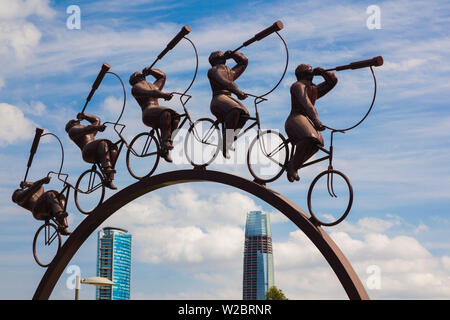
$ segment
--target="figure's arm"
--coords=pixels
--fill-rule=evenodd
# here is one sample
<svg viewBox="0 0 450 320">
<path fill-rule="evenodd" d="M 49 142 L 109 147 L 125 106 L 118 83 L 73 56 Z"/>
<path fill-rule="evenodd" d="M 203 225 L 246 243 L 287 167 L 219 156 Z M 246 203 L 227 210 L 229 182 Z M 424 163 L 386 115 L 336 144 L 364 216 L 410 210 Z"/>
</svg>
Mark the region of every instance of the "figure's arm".
<svg viewBox="0 0 450 320">
<path fill-rule="evenodd" d="M 246 97 L 245 93 L 239 89 L 237 85 L 232 81 L 230 81 L 223 76 L 223 75 L 218 68 L 217 68 L 212 67 L 208 72 L 208 78 L 213 81 L 217 83 L 221 86 L 226 90 L 228 90 L 236 95 L 239 99 L 244 98 Z"/>
<path fill-rule="evenodd" d="M 84 113 L 79 113 L 77 116 L 78 119 L 81 120 L 86 120 L 92 124 L 92 125 L 96 126 L 100 126 L 101 122 L 100 118 L 97 116 Z"/>
<path fill-rule="evenodd" d="M 160 90 L 162 90 L 164 86 L 166 81 L 166 77 L 165 73 L 158 69 L 153 69 L 146 67 L 148 68 L 144 68 L 143 72 L 144 76 L 146 76 L 150 75 L 154 77 L 156 79 L 154 83 L 158 88 Z"/>
<path fill-rule="evenodd" d="M 320 131 L 324 129 L 323 125 L 318 118 L 318 114 L 316 109 L 310 100 L 307 94 L 305 85 L 301 83 L 295 83 L 291 88 L 291 94 L 296 102 L 302 106 L 304 111 L 306 115 L 313 123 L 316 129 Z"/>
<path fill-rule="evenodd" d="M 323 77 L 325 81 L 317 85 L 318 93 L 317 99 L 321 98 L 323 96 L 333 89 L 336 84 L 337 84 L 338 80 L 335 74 L 331 71 L 327 71 L 325 72 L 323 68 L 317 67 L 314 71 L 319 74 Z"/>
<path fill-rule="evenodd" d="M 230 57 L 234 59 L 237 64 L 237 65 L 232 68 L 233 74 L 233 79 L 235 80 L 244 72 L 248 65 L 248 60 L 245 56 L 245 55 L 239 52 L 236 52 Z"/>
<path fill-rule="evenodd" d="M 166 100 L 170 100 L 173 96 L 169 93 L 167 93 L 157 89 L 151 89 L 143 87 L 138 85 L 134 85 L 132 89 L 132 94 L 135 98 L 144 97 L 156 98 L 157 99 L 162 98 Z"/>
<path fill-rule="evenodd" d="M 22 187 L 20 188 L 25 188 L 25 190 L 19 194 L 17 194 L 13 197 L 13 201 L 17 203 L 23 202 L 32 196 L 41 188 L 43 184 L 46 184 L 50 182 L 50 177 L 46 177 L 44 178 L 34 182 L 22 182 L 20 186 Z"/>
<path fill-rule="evenodd" d="M 70 138 L 75 141 L 76 140 L 83 136 L 90 134 L 94 134 L 98 132 L 99 131 L 103 132 L 106 128 L 106 126 L 104 125 L 87 125 L 89 126 L 78 127 L 74 127 L 70 129 L 68 133 Z"/>
</svg>

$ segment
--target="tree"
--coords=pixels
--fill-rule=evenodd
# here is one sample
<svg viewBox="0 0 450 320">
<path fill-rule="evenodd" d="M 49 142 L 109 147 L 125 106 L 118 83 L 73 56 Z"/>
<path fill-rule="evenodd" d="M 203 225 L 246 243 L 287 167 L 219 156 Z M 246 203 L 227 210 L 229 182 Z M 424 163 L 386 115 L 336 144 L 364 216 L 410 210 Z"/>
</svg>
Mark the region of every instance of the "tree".
<svg viewBox="0 0 450 320">
<path fill-rule="evenodd" d="M 281 289 L 279 289 L 275 286 L 273 286 L 268 289 L 270 290 L 266 292 L 266 300 L 288 300 L 288 299 L 284 294 Z"/>
</svg>

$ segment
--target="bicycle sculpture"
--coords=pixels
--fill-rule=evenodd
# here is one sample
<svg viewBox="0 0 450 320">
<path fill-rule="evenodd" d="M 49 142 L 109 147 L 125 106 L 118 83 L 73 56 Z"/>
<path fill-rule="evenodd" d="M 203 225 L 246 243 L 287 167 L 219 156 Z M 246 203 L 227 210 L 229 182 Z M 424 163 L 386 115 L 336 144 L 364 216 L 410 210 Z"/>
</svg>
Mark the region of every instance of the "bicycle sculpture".
<svg viewBox="0 0 450 320">
<path fill-rule="evenodd" d="M 193 122 L 191 117 L 186 107 L 187 102 L 193 97 L 187 94 L 195 81 L 198 69 L 198 55 L 197 50 L 194 44 L 186 35 L 191 31 L 188 26 L 184 26 L 181 30 L 169 43 L 150 66 L 143 69 L 142 73 L 136 72 L 131 75 L 130 80 L 132 87 L 132 93 L 142 110 L 142 116 L 144 124 L 153 128 L 148 132 L 144 132 L 139 134 L 132 140 L 127 155 L 126 161 L 131 175 L 138 180 L 149 176 L 155 171 L 161 156 L 168 162 L 173 162 L 168 152 L 173 148 L 172 141 L 187 121 L 191 127 Z M 193 47 L 196 59 L 196 64 L 194 74 L 190 83 L 183 93 L 175 92 L 165 93 L 161 91 L 165 81 L 165 74 L 161 71 L 157 69 L 152 69 L 156 62 L 164 57 L 167 52 L 175 47 L 182 39 L 187 40 Z M 162 107 L 158 105 L 157 98 L 163 98 L 169 101 L 175 94 L 180 96 L 180 101 L 184 113 L 180 114 L 166 107 Z M 148 160 L 141 166 L 134 165 L 135 170 L 131 170 L 131 162 L 140 158 L 148 159 L 154 158 L 150 161 Z M 157 80 L 152 84 L 144 80 L 146 75 L 153 75 Z M 149 172 L 141 173 L 137 172 L 137 168 L 151 168 Z"/>
<path fill-rule="evenodd" d="M 247 153 L 247 166 L 255 182 L 263 185 L 276 180 L 286 171 L 289 182 L 299 181 L 297 170 L 327 160 L 329 166 L 314 178 L 308 190 L 307 203 L 312 222 L 316 225 L 333 226 L 344 220 L 353 205 L 353 188 L 347 176 L 333 167 L 333 142 L 335 133 L 344 133 L 357 127 L 366 119 L 373 107 L 376 98 L 377 84 L 373 68 L 384 64 L 381 56 L 325 70 L 304 64 L 299 65 L 295 72 L 297 80 L 291 87 L 292 110 L 285 124 L 287 139 L 279 131 L 262 129 L 258 105 L 280 85 L 286 73 L 289 62 L 289 54 L 287 44 L 279 32 L 283 27 L 282 21 L 276 21 L 273 25 L 261 31 L 234 50 L 215 51 L 210 56 L 211 69 L 207 72 L 213 94 L 210 107 L 217 120 L 203 118 L 193 121 L 185 104 L 193 97 L 187 93 L 196 79 L 198 68 L 198 54 L 194 43 L 186 36 L 192 30 L 185 25 L 157 57 L 151 65 L 131 75 L 132 94 L 142 109 L 142 121 L 151 129 L 136 135 L 129 144 L 122 134 L 127 125 L 120 123 L 126 107 L 126 89 L 121 77 L 110 70 L 110 66 L 104 63 L 92 86 L 82 110 L 75 119 L 67 122 L 66 131 L 82 152 L 83 160 L 93 165 L 81 174 L 74 185 L 67 182 L 69 175 L 62 172 L 64 161 L 64 149 L 60 139 L 54 134 L 37 128 L 31 148 L 25 176 L 18 189 L 13 193 L 12 201 L 31 212 L 35 218 L 45 222 L 38 229 L 33 240 L 33 254 L 36 261 L 42 267 L 48 266 L 61 247 L 62 235 L 69 235 L 66 208 L 73 189 L 75 206 L 82 214 L 90 214 L 103 202 L 106 188 L 117 189 L 113 182 L 117 160 L 125 145 L 126 151 L 126 165 L 131 176 L 139 180 L 151 176 L 157 168 L 160 157 L 172 163 L 169 152 L 173 147 L 173 139 L 187 122 L 189 126 L 184 142 L 184 150 L 187 160 L 197 169 L 205 170 L 222 151 L 223 158 L 230 158 L 229 151 L 235 151 L 233 143 L 256 126 L 256 136 L 250 143 Z M 322 124 L 314 105 L 315 101 L 333 88 L 338 83 L 333 71 L 365 68 L 369 66 L 374 82 L 374 91 L 372 101 L 366 114 L 355 124 L 347 128 L 338 129 Z M 273 88 L 260 96 L 242 91 L 234 82 L 246 69 L 248 60 L 239 50 L 274 33 L 282 40 L 285 51 L 286 61 L 280 78 Z M 190 43 L 195 53 L 196 63 L 193 78 L 184 92 L 162 92 L 166 79 L 165 73 L 152 67 L 183 39 Z M 107 121 L 102 124 L 97 116 L 85 113 L 86 107 L 106 75 L 111 74 L 120 81 L 123 92 L 123 103 L 121 112 L 115 122 Z M 326 177 L 326 192 L 333 198 L 337 197 L 335 181 L 341 179 L 349 196 L 345 209 L 337 220 L 329 222 L 321 221 L 314 210 L 313 195 L 315 188 Z M 34 182 L 27 182 L 27 177 L 41 138 L 48 135 L 55 137 L 60 145 L 61 161 L 59 171 L 49 171 L 46 177 Z M 158 98 L 169 100 L 177 94 L 184 112 L 180 113 L 167 107 L 159 106 Z M 119 138 L 115 143 L 105 139 L 95 139 L 96 133 L 104 131 L 110 124 Z M 63 184 L 62 191 L 51 190 L 44 191 L 43 185 L 49 183 L 53 174 Z M 240 101 L 252 96 L 256 115 L 251 115 Z M 330 130 L 330 144 L 328 150 L 325 146 L 321 131 Z M 307 160 L 319 150 L 327 155 L 315 160 Z M 316 86 L 312 81 L 314 77 L 320 75 L 326 81 Z M 237 63 L 232 69 L 225 65 L 230 58 Z M 144 79 L 150 75 L 156 79 L 152 84 Z M 50 254 L 42 255 L 41 248 L 50 249 Z M 83 119 L 91 123 L 87 126 L 80 124 Z M 238 99 L 232 98 L 233 93 Z"/>
<path fill-rule="evenodd" d="M 324 125 L 318 120 L 317 115 L 311 116 L 313 119 L 306 119 L 309 115 L 304 115 L 305 121 L 309 121 L 310 125 L 321 130 L 330 129 L 330 146 L 328 150 L 323 147 L 323 145 L 317 144 L 315 147 L 327 154 L 327 156 L 308 162 L 304 163 L 315 151 L 310 151 L 308 155 L 302 159 L 301 168 L 303 168 L 322 161 L 329 160 L 328 169 L 320 173 L 314 178 L 309 188 L 307 200 L 310 213 L 316 223 L 326 226 L 333 226 L 343 221 L 351 209 L 353 201 L 353 191 L 352 186 L 347 176 L 343 173 L 333 168 L 333 137 L 335 133 L 344 133 L 359 126 L 367 117 L 373 108 L 376 96 L 376 78 L 373 69 L 374 66 L 380 66 L 384 63 L 381 55 L 370 59 L 356 62 L 330 69 L 324 70 L 321 68 L 307 71 L 310 75 L 312 82 L 312 76 L 325 74 L 331 71 L 338 71 L 370 67 L 374 82 L 374 91 L 372 101 L 368 110 L 362 119 L 352 126 L 341 129 L 337 129 Z M 264 135 L 258 135 L 250 145 L 247 156 L 247 162 L 249 170 L 256 181 L 264 183 L 276 180 L 285 170 L 289 170 L 289 163 L 296 153 L 296 144 L 294 143 L 289 152 L 289 146 L 293 141 L 290 139 L 286 139 L 280 132 L 266 131 Z M 312 199 L 313 190 L 320 178 L 326 176 L 327 180 L 327 189 L 330 196 L 336 198 L 337 196 L 334 190 L 334 175 L 340 176 L 345 183 L 348 190 L 349 198 L 345 211 L 340 218 L 333 222 L 324 222 L 319 219 L 313 210 Z M 270 170 L 264 171 L 271 173 L 268 175 L 261 175 L 262 169 L 257 169 L 261 162 L 261 158 L 265 158 L 267 162 L 274 164 Z M 319 96 L 311 90 L 314 100 Z M 303 68 L 310 69 L 303 65 L 299 65 Z M 260 147 L 257 150 L 255 146 L 256 144 Z M 331 88 L 327 84 L 327 89 L 332 89 Z M 324 95 L 324 91 L 320 93 Z"/>
<path fill-rule="evenodd" d="M 286 72 L 288 64 L 288 51 L 287 46 L 282 36 L 278 33 L 283 27 L 282 21 L 276 21 L 273 25 L 260 32 L 233 51 L 227 50 L 224 55 L 221 51 L 213 52 L 210 56 L 210 61 L 213 66 L 208 73 L 213 93 L 213 98 L 211 102 L 211 111 L 216 115 L 217 119 L 213 120 L 209 118 L 202 118 L 196 121 L 189 129 L 185 141 L 185 152 L 187 158 L 194 167 L 205 167 L 212 163 L 219 153 L 220 150 L 225 158 L 229 158 L 228 150 L 234 150 L 231 144 L 257 125 L 257 137 L 267 131 L 262 131 L 258 109 L 258 104 L 268 100 L 263 97 L 274 91 L 282 81 Z M 264 38 L 273 33 L 276 33 L 283 43 L 286 53 L 286 64 L 281 77 L 277 84 L 265 94 L 259 96 L 243 92 L 234 84 L 234 80 L 238 78 L 246 68 L 247 60 L 238 50 Z M 242 104 L 231 97 L 231 93 L 235 94 L 242 100 L 249 96 L 254 97 L 255 117 L 249 116 L 248 112 Z M 238 64 L 232 69 L 224 65 L 228 58 L 233 58 Z M 246 128 L 239 132 L 248 120 L 254 121 Z M 232 134 L 227 136 L 227 128 L 231 130 Z"/>
<path fill-rule="evenodd" d="M 35 136 L 30 150 L 30 154 L 24 179 L 20 184 L 21 189 L 16 190 L 13 195 L 13 201 L 32 212 L 34 217 L 38 220 L 43 220 L 44 224 L 38 229 L 34 237 L 33 244 L 33 255 L 37 263 L 43 267 L 47 267 L 61 247 L 61 235 L 69 235 L 67 219 L 68 215 L 66 211 L 70 196 L 70 189 L 74 190 L 75 203 L 80 213 L 85 211 L 77 200 L 80 194 L 92 194 L 93 191 L 88 192 L 79 188 L 83 175 L 78 179 L 76 186 L 71 185 L 67 180 L 68 174 L 62 173 L 64 161 L 64 151 L 63 146 L 60 140 L 55 134 L 48 132 L 43 134 L 43 129 L 36 128 Z M 59 144 L 61 151 L 61 164 L 58 172 L 53 171 L 49 171 L 44 178 L 34 182 L 28 182 L 27 177 L 41 138 L 48 135 L 56 138 Z M 45 192 L 42 186 L 50 182 L 52 173 L 65 185 L 61 191 L 50 190 Z M 105 192 L 102 192 L 99 202 L 101 203 Z"/>
</svg>

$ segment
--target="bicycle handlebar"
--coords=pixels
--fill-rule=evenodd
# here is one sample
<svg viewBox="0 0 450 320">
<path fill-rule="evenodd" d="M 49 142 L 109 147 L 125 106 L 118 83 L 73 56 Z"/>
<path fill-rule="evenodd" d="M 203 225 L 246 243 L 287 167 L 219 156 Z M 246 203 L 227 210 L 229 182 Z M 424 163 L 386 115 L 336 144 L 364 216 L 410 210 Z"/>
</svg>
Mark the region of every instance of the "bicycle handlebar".
<svg viewBox="0 0 450 320">
<path fill-rule="evenodd" d="M 266 101 L 269 99 L 264 98 L 261 96 L 254 95 L 249 93 L 245 93 L 245 92 L 243 93 L 247 96 L 253 97 L 257 99 L 261 99 L 262 101 Z"/>
<path fill-rule="evenodd" d="M 106 124 L 111 124 L 115 126 L 117 125 L 118 126 L 126 127 L 126 125 L 119 123 L 112 122 L 108 121 L 107 121 L 103 123 L 102 124 L 106 126 Z"/>
<path fill-rule="evenodd" d="M 170 92 L 170 94 L 174 95 L 176 94 L 182 96 L 186 96 L 190 98 L 193 96 L 190 95 L 185 93 L 175 92 Z"/>
</svg>

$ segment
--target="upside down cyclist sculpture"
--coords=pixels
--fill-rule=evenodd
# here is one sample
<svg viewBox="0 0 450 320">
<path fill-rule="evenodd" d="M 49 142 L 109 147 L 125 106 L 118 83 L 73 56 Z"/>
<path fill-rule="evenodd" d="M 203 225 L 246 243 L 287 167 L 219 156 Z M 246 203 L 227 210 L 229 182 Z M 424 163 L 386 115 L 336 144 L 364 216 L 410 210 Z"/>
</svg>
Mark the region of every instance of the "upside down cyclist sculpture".
<svg viewBox="0 0 450 320">
<path fill-rule="evenodd" d="M 64 195 L 54 190 L 44 191 L 43 185 L 50 182 L 50 177 L 45 177 L 34 182 L 27 182 L 25 181 L 20 183 L 21 188 L 14 191 L 12 197 L 12 201 L 16 203 L 20 206 L 30 211 L 35 219 L 45 221 L 54 217 L 58 225 L 58 232 L 63 235 L 67 236 L 71 234 L 68 230 L 67 213 L 64 209 L 66 201 Z"/>
</svg>

